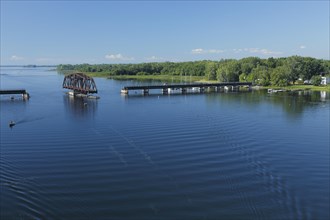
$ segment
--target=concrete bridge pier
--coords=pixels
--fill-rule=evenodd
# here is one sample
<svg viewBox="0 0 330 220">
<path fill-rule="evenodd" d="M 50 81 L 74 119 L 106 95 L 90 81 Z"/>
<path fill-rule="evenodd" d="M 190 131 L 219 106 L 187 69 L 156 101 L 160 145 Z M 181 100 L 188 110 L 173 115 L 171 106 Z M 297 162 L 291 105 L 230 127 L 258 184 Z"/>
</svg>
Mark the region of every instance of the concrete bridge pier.
<svg viewBox="0 0 330 220">
<path fill-rule="evenodd" d="M 215 87 L 211 86 L 213 87 L 208 87 L 207 90 L 207 92 L 217 92 L 217 87 Z"/>
<path fill-rule="evenodd" d="M 143 93 L 144 95 L 148 95 L 149 93 L 149 89 L 143 89 Z"/>
<path fill-rule="evenodd" d="M 122 89 L 121 92 L 123 94 L 128 94 L 129 93 L 127 89 Z"/>
<path fill-rule="evenodd" d="M 162 90 L 162 94 L 167 95 L 168 93 L 168 88 L 163 88 Z"/>
<path fill-rule="evenodd" d="M 239 90 L 239 86 L 232 86 L 232 91 L 238 92 Z"/>
<path fill-rule="evenodd" d="M 23 93 L 22 96 L 23 100 L 28 100 L 30 97 L 29 93 L 25 92 L 27 93 Z"/>
<path fill-rule="evenodd" d="M 218 87 L 217 88 L 217 92 L 224 92 L 224 87 L 222 86 Z"/>
</svg>

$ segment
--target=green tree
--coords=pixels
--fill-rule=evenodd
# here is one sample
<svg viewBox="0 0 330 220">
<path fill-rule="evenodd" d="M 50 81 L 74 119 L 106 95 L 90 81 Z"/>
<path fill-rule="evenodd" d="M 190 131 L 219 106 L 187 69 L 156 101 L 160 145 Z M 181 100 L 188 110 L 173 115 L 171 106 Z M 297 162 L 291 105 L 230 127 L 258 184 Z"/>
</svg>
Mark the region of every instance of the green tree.
<svg viewBox="0 0 330 220">
<path fill-rule="evenodd" d="M 251 73 L 253 69 L 259 65 L 260 65 L 261 61 L 261 59 L 257 57 L 246 57 L 248 58 L 244 58 L 240 60 L 239 60 L 241 72 L 247 74 L 247 75 Z"/>
<path fill-rule="evenodd" d="M 217 78 L 217 64 L 214 62 L 208 61 L 210 62 L 207 62 L 205 66 L 206 66 L 205 69 L 205 76 L 206 76 L 208 80 L 216 80 Z"/>
<path fill-rule="evenodd" d="M 296 56 L 290 56 L 292 57 L 288 57 L 286 61 L 286 65 L 288 68 L 287 76 L 289 81 L 293 83 L 291 84 L 295 84 L 295 83 L 299 78 L 302 67 L 302 57 Z"/>
<path fill-rule="evenodd" d="M 315 86 L 319 86 L 321 83 L 322 79 L 320 75 L 314 75 L 311 79 L 311 84 Z"/>
<path fill-rule="evenodd" d="M 220 82 L 232 82 L 239 81 L 240 69 L 239 62 L 235 60 L 226 60 L 224 61 L 220 61 L 219 66 L 217 70 L 217 77 Z"/>
<path fill-rule="evenodd" d="M 243 72 L 243 73 L 239 75 L 239 82 L 247 82 L 247 79 L 248 75 Z"/>
<path fill-rule="evenodd" d="M 266 86 L 270 85 L 270 75 L 266 66 L 264 66 L 258 65 L 257 67 L 253 69 L 250 75 L 253 76 L 252 82 L 257 83 L 259 85 Z"/>
<path fill-rule="evenodd" d="M 271 74 L 271 85 L 278 86 L 287 86 L 289 83 L 288 78 L 288 74 L 289 70 L 287 66 L 280 66 L 274 69 L 273 70 Z"/>
</svg>

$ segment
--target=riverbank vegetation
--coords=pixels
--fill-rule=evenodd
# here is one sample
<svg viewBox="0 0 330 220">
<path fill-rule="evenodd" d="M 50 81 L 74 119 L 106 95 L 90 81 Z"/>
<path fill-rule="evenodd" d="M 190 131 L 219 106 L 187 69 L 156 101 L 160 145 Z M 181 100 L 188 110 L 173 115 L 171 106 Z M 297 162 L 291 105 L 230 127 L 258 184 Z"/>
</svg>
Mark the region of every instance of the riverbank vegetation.
<svg viewBox="0 0 330 220">
<path fill-rule="evenodd" d="M 330 85 L 322 85 L 318 86 L 310 85 L 304 85 L 294 84 L 296 85 L 280 86 L 263 86 L 260 88 L 269 89 L 277 89 L 284 90 L 297 91 L 306 90 L 321 91 L 325 91 L 330 92 Z"/>
<path fill-rule="evenodd" d="M 62 64 L 57 66 L 57 71 L 61 73 L 65 73 L 69 71 L 79 71 L 84 72 L 93 76 L 99 76 L 117 79 L 155 79 L 171 81 L 190 81 L 204 80 L 222 82 L 231 82 L 235 81 L 246 82 L 252 82 L 256 85 L 265 86 L 274 86 L 281 87 L 300 84 L 300 85 L 307 81 L 309 83 L 313 82 L 314 86 L 320 84 L 320 76 L 330 76 L 330 61 L 310 57 L 292 56 L 290 57 L 261 59 L 257 57 L 249 57 L 237 60 L 235 59 L 222 59 L 219 61 L 209 61 L 209 60 L 185 62 L 159 62 L 132 64 L 76 64 L 78 65 Z"/>
</svg>

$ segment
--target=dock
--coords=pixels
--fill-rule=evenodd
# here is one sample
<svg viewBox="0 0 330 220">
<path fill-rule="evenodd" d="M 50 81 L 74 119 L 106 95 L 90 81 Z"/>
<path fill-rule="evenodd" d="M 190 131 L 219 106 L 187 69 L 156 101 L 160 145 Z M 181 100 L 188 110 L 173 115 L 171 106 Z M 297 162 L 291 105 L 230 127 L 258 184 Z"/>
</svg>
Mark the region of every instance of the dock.
<svg viewBox="0 0 330 220">
<path fill-rule="evenodd" d="M 240 87 L 248 87 L 250 91 L 252 87 L 252 82 L 223 82 L 221 83 L 203 83 L 181 84 L 172 84 L 154 85 L 130 86 L 126 86 L 121 89 L 121 93 L 124 94 L 129 94 L 129 91 L 134 90 L 138 90 L 142 91 L 142 93 L 146 95 L 149 94 L 149 90 L 161 90 L 163 95 L 164 94 L 168 94 L 170 90 L 180 90 L 182 94 L 186 94 L 188 89 L 192 89 L 192 90 L 196 89 L 201 93 L 203 93 L 206 89 L 213 88 L 214 90 L 219 92 L 227 90 L 228 91 L 238 91 Z"/>
<path fill-rule="evenodd" d="M 0 95 L 10 95 L 21 94 L 23 99 L 26 100 L 30 98 L 30 96 L 28 92 L 24 89 L 15 89 L 13 90 L 0 90 Z"/>
</svg>

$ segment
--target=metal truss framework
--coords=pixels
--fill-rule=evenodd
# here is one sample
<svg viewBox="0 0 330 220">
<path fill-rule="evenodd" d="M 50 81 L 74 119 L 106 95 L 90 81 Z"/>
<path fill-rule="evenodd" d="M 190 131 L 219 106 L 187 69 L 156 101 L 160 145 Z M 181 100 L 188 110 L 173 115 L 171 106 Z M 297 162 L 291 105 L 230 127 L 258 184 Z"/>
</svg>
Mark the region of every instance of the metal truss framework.
<svg viewBox="0 0 330 220">
<path fill-rule="evenodd" d="M 74 73 L 72 74 L 66 75 L 63 81 L 63 88 L 70 89 L 74 91 L 75 92 L 84 94 L 93 93 L 97 93 L 97 90 L 96 85 L 93 78 L 86 75 L 82 73 Z"/>
</svg>

